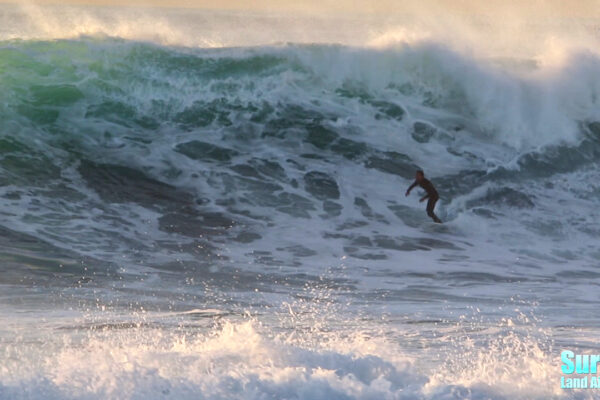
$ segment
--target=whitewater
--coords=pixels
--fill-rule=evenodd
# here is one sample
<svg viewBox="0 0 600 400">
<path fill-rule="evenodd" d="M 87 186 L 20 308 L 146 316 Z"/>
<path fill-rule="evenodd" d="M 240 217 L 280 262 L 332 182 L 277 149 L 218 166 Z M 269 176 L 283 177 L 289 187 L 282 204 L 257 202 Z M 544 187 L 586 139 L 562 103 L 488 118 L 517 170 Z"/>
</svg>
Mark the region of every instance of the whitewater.
<svg viewBox="0 0 600 400">
<path fill-rule="evenodd" d="M 0 399 L 600 399 L 600 391 L 560 389 L 560 350 L 599 353 L 600 168 L 600 67 L 596 21 L 558 21 L 510 26 L 512 32 L 528 32 L 529 41 L 511 43 L 481 15 L 449 36 L 450 19 L 441 26 L 399 18 L 364 15 L 320 16 L 186 9 L 33 6 L 0 4 Z M 403 196 L 417 169 L 423 169 L 441 194 L 436 210 L 444 225 L 431 224 L 417 195 Z"/>
</svg>

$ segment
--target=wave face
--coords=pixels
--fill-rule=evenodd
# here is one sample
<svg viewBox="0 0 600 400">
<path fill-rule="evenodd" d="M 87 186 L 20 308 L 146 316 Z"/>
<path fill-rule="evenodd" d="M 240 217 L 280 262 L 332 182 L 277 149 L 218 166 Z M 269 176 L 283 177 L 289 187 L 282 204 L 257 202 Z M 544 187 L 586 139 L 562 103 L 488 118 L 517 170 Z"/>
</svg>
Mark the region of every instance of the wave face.
<svg viewBox="0 0 600 400">
<path fill-rule="evenodd" d="M 0 348 L 11 362 L 0 368 L 0 398 L 240 398 L 348 399 L 353 398 L 593 398 L 593 393 L 561 391 L 557 348 L 597 347 L 597 329 L 582 315 L 597 315 L 597 297 L 589 295 L 598 282 L 597 259 L 600 137 L 600 58 L 589 52 L 574 53 L 559 65 L 544 65 L 533 59 L 472 57 L 431 39 L 378 46 L 331 44 L 287 44 L 214 48 L 177 46 L 95 35 L 61 39 L 15 38 L 0 42 L 0 191 L 2 219 L 1 313 L 12 322 L 0 328 Z M 436 211 L 446 224 L 433 227 L 415 195 L 403 196 L 417 169 L 424 169 L 442 195 Z"/>
</svg>

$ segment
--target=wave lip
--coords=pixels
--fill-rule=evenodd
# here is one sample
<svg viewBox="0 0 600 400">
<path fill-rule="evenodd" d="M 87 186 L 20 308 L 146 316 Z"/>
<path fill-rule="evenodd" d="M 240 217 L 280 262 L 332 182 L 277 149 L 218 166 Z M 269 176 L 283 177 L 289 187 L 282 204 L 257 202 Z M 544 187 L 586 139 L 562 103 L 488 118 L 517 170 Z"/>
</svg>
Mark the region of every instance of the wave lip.
<svg viewBox="0 0 600 400">
<path fill-rule="evenodd" d="M 0 197 L 5 237 L 0 280 L 34 295 L 30 301 L 51 308 L 45 294 L 59 292 L 60 302 L 130 308 L 139 302 L 163 311 L 181 303 L 257 304 L 267 320 L 282 299 L 315 298 L 315 308 L 298 314 L 316 315 L 338 300 L 352 309 L 368 304 L 377 320 L 388 321 L 382 310 L 420 314 L 411 335 L 389 323 L 368 337 L 339 328 L 333 318 L 321 325 L 332 337 L 302 337 L 302 328 L 280 336 L 281 326 L 239 323 L 197 327 L 150 321 L 93 324 L 89 331 L 41 339 L 43 349 L 19 343 L 2 348 L 12 364 L 0 367 L 0 398 L 197 398 L 454 398 L 516 398 L 583 397 L 581 393 L 557 393 L 554 385 L 530 386 L 533 379 L 556 381 L 549 338 L 498 329 L 481 328 L 488 337 L 469 348 L 472 335 L 451 331 L 430 349 L 414 339 L 445 332 L 437 315 L 475 302 L 495 317 L 520 296 L 547 312 L 549 326 L 559 326 L 573 344 L 575 333 L 563 327 L 583 324 L 573 309 L 592 312 L 598 307 L 587 289 L 597 281 L 595 242 L 600 235 L 596 222 L 598 166 L 597 56 L 578 52 L 560 64 L 481 59 L 431 39 L 383 46 L 300 44 L 212 49 L 158 44 L 159 39 L 79 37 L 63 40 L 13 40 L 0 43 Z M 441 194 L 438 210 L 446 224 L 432 227 L 416 197 L 404 198 L 404 191 L 419 168 L 425 169 Z M 424 361 L 412 357 L 417 351 L 432 358 Z M 214 318 L 229 317 L 232 312 L 214 313 Z M 197 311 L 188 318 L 209 318 Z M 309 334 L 319 330 L 307 323 Z M 450 321 L 463 321 L 450 312 Z"/>
<path fill-rule="evenodd" d="M 7 207 L 28 209 L 32 216 L 24 223 L 14 211 L 7 229 L 23 229 L 58 247 L 67 245 L 86 256 L 118 263 L 122 257 L 113 250 L 135 248 L 137 263 L 162 264 L 178 240 L 187 243 L 180 262 L 245 260 L 296 265 L 321 254 L 390 262 L 399 252 L 440 250 L 439 241 L 423 241 L 422 227 L 426 220 L 416 207 L 391 188 L 409 184 L 416 169 L 424 168 L 443 194 L 439 211 L 472 246 L 479 238 L 466 232 L 497 223 L 507 238 L 532 233 L 542 246 L 544 237 L 564 237 L 568 231 L 546 211 L 558 206 L 544 202 L 560 176 L 595 170 L 598 148 L 594 84 L 587 84 L 599 61 L 592 55 L 575 57 L 577 64 L 554 70 L 513 71 L 449 49 L 440 43 L 422 42 L 377 48 L 314 44 L 222 49 L 192 49 L 106 38 L 82 38 L 73 40 L 5 42 L 1 49 L 4 104 L 0 112 L 5 122 L 0 143 L 0 164 L 6 189 Z M 284 231 L 299 222 L 331 241 L 331 249 Z M 571 224 L 582 238 L 595 237 L 587 221 Z M 75 207 L 67 219 L 61 212 L 61 203 L 75 198 Z M 592 205 L 594 194 L 566 191 L 575 198 Z M 277 238 L 270 236 L 273 225 L 281 229 Z M 288 243 L 280 239 L 294 237 L 302 243 Z M 265 251 L 270 239 L 280 244 Z M 225 252 L 223 242 L 236 244 Z M 152 253 L 152 247 L 161 249 L 160 257 Z M 400 221 L 400 232 L 391 229 Z M 587 72 L 576 76 L 571 70 Z"/>
</svg>

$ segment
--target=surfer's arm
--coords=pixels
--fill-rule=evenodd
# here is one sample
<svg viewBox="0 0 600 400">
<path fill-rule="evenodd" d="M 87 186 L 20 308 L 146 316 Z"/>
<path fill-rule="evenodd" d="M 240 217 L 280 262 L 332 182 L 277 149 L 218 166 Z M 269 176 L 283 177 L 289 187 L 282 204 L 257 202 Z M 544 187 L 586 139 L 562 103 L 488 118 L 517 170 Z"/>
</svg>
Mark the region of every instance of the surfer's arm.
<svg viewBox="0 0 600 400">
<path fill-rule="evenodd" d="M 411 184 L 409 188 L 408 188 L 406 192 L 406 196 L 408 196 L 413 188 L 418 184 L 416 180 L 412 185 Z"/>
<path fill-rule="evenodd" d="M 428 194 L 427 194 L 418 201 L 422 202 L 431 196 Z"/>
</svg>

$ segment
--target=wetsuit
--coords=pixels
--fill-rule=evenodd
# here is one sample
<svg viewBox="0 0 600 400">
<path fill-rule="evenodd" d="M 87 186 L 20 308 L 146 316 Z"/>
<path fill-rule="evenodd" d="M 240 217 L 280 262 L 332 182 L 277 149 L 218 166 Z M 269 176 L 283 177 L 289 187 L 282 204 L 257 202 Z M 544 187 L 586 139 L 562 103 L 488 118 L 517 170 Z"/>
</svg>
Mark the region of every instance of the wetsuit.
<svg viewBox="0 0 600 400">
<path fill-rule="evenodd" d="M 424 198 L 428 198 L 427 209 L 427 215 L 433 219 L 437 223 L 441 223 L 441 220 L 435 215 L 434 210 L 436 203 L 439 199 L 439 195 L 431 182 L 427 179 L 423 178 L 420 183 L 416 181 L 408 188 L 407 193 L 409 193 L 414 187 L 418 185 L 425 190 L 427 194 Z"/>
</svg>

